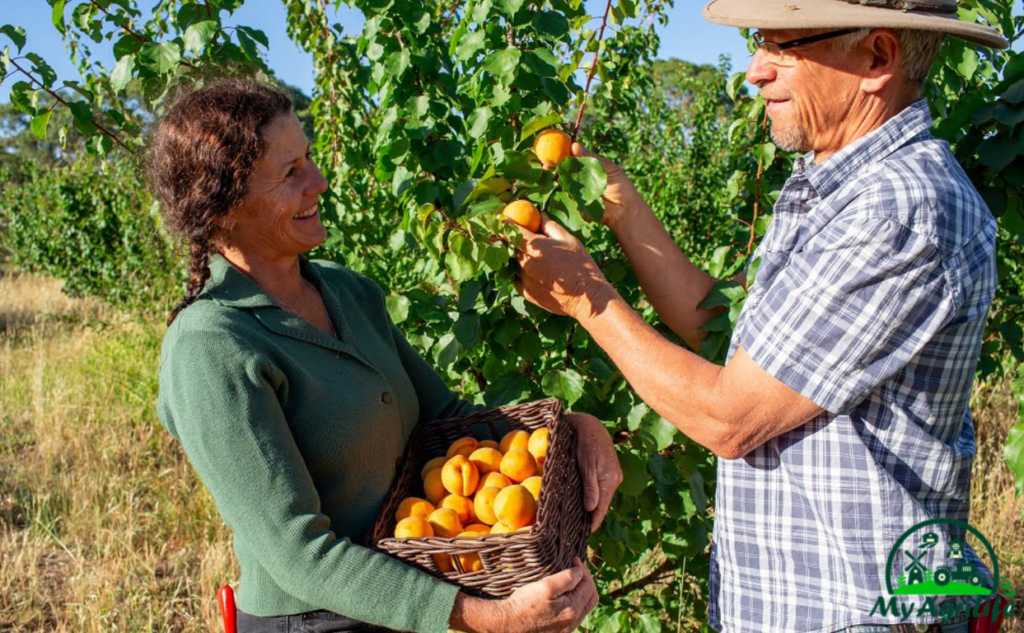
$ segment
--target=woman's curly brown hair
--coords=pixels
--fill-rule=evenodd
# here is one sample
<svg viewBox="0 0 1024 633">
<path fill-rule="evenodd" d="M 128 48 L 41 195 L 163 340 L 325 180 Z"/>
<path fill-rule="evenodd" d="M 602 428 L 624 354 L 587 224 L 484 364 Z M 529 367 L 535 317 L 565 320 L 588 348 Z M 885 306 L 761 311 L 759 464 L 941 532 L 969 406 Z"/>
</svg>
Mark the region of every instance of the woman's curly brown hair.
<svg viewBox="0 0 1024 633">
<path fill-rule="evenodd" d="M 217 236 L 218 227 L 214 220 L 225 215 L 242 201 L 248 189 L 253 169 L 266 152 L 263 130 L 275 117 L 291 112 L 291 101 L 282 91 L 252 79 L 230 78 L 215 80 L 180 97 L 158 121 L 149 148 L 147 169 L 151 187 L 160 204 L 165 225 L 188 244 L 190 256 L 188 285 L 185 296 L 170 313 L 167 323 L 171 324 L 180 311 L 196 300 L 210 275 L 209 258 Z"/>
</svg>

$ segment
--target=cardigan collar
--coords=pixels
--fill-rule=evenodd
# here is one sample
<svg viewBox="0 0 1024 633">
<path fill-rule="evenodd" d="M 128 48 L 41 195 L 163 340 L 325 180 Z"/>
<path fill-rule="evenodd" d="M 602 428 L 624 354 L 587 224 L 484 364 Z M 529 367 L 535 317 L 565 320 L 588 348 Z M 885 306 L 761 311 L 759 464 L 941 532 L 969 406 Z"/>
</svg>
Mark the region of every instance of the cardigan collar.
<svg viewBox="0 0 1024 633">
<path fill-rule="evenodd" d="M 263 325 L 275 333 L 330 349 L 343 352 L 369 363 L 356 347 L 352 332 L 343 314 L 342 302 L 332 287 L 324 283 L 319 271 L 307 258 L 300 256 L 300 272 L 320 293 L 330 318 L 338 334 L 338 338 L 329 336 L 311 323 L 289 311 L 282 308 L 254 281 L 236 268 L 220 254 L 211 254 L 209 265 L 211 274 L 203 293 L 216 303 L 223 306 L 250 310 Z"/>
</svg>

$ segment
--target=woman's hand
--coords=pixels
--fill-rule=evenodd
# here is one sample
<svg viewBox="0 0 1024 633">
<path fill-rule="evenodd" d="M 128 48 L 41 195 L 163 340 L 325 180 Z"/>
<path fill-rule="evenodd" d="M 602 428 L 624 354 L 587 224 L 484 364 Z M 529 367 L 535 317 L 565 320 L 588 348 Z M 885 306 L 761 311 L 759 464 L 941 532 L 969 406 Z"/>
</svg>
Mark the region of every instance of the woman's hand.
<svg viewBox="0 0 1024 633">
<path fill-rule="evenodd" d="M 600 161 L 606 173 L 607 179 L 607 187 L 602 195 L 605 211 L 602 222 L 614 231 L 618 222 L 628 215 L 630 211 L 642 204 L 642 198 L 623 169 L 613 162 L 589 150 L 578 143 L 572 143 L 572 156 L 596 158 Z"/>
<path fill-rule="evenodd" d="M 592 514 L 591 533 L 597 530 L 606 514 L 613 496 L 623 477 L 614 446 L 608 433 L 599 419 L 591 415 L 583 413 L 573 413 L 565 416 L 577 430 L 577 458 L 584 484 L 584 508 Z"/>
<path fill-rule="evenodd" d="M 578 558 L 574 558 L 572 567 L 520 588 L 505 600 L 484 600 L 458 594 L 450 621 L 452 628 L 470 633 L 568 633 L 577 628 L 586 616 L 598 604 L 598 595 L 594 581 L 588 569 Z"/>
</svg>

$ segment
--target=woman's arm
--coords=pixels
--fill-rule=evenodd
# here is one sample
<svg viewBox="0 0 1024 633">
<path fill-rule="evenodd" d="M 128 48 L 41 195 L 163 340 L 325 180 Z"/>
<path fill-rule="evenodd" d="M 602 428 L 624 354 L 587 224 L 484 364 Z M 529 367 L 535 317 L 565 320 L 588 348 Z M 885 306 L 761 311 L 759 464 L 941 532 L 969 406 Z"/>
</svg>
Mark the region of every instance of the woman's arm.
<svg viewBox="0 0 1024 633">
<path fill-rule="evenodd" d="M 176 335 L 161 367 L 159 406 L 160 417 L 175 434 L 216 503 L 219 512 L 247 552 L 271 575 L 274 583 L 303 602 L 392 629 L 435 633 L 446 631 L 458 588 L 382 554 L 338 537 L 331 528 L 331 519 L 320 511 L 320 501 L 311 476 L 296 445 L 276 393 L 288 386 L 273 364 L 251 352 L 245 343 L 224 332 L 190 332 Z"/>
</svg>

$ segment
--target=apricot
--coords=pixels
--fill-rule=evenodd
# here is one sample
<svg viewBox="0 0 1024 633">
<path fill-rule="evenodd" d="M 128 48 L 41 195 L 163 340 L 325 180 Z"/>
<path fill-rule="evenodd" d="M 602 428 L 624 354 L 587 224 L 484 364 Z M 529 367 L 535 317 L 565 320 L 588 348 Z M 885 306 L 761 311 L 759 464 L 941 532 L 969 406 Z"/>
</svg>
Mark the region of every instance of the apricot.
<svg viewBox="0 0 1024 633">
<path fill-rule="evenodd" d="M 463 571 L 468 573 L 483 570 L 483 564 L 478 554 L 472 553 L 458 555 L 459 562 Z M 482 535 L 468 531 L 459 534 L 460 537 L 468 537 L 477 538 Z"/>
<path fill-rule="evenodd" d="M 497 488 L 489 487 L 478 491 L 474 499 L 474 513 L 479 521 L 489 525 L 493 525 L 499 521 L 494 511 L 494 501 L 501 489 Z"/>
<path fill-rule="evenodd" d="M 468 457 L 469 461 L 476 466 L 480 475 L 498 471 L 503 455 L 499 450 L 493 448 L 483 447 L 472 452 Z"/>
<path fill-rule="evenodd" d="M 463 531 L 463 527 L 455 510 L 443 507 L 437 509 L 429 516 L 428 521 L 434 535 L 442 537 L 454 537 Z"/>
<path fill-rule="evenodd" d="M 446 457 L 438 457 L 428 461 L 425 465 L 421 471 L 421 479 L 425 479 L 427 474 L 432 470 L 436 468 L 442 468 L 447 459 Z"/>
<path fill-rule="evenodd" d="M 461 455 L 468 456 L 476 450 L 479 446 L 479 441 L 471 437 L 463 437 L 452 443 L 447 452 L 446 458 L 450 459 L 456 455 Z"/>
<path fill-rule="evenodd" d="M 521 485 L 528 489 L 537 501 L 539 502 L 540 493 L 542 484 L 542 478 L 539 476 L 533 476 L 523 481 Z"/>
<path fill-rule="evenodd" d="M 533 520 L 536 509 L 536 501 L 530 491 L 522 485 L 514 485 L 501 490 L 495 498 L 493 507 L 495 515 L 500 522 L 513 529 L 517 529 L 526 526 Z M 438 531 L 432 520 L 432 526 Z"/>
<path fill-rule="evenodd" d="M 504 534 L 511 533 L 515 531 L 515 529 L 500 522 L 498 522 L 491 527 L 490 534 Z"/>
<path fill-rule="evenodd" d="M 572 141 L 569 135 L 556 129 L 548 129 L 539 133 L 535 139 L 533 146 L 533 150 L 541 162 L 543 167 L 550 170 L 554 169 L 566 158 L 571 154 Z"/>
<path fill-rule="evenodd" d="M 513 449 L 528 449 L 529 439 L 530 435 L 527 431 L 521 430 L 516 430 L 510 432 L 503 437 L 500 443 L 500 451 L 504 454 Z"/>
<path fill-rule="evenodd" d="M 424 489 L 425 495 L 431 503 L 437 506 L 448 493 L 443 484 L 442 476 L 443 468 L 436 468 L 428 472 L 424 480 Z"/>
<path fill-rule="evenodd" d="M 492 448 L 500 451 L 500 446 L 498 442 L 493 440 L 483 440 L 479 443 L 481 448 Z"/>
<path fill-rule="evenodd" d="M 492 472 L 483 476 L 483 477 L 478 485 L 478 490 L 488 487 L 492 487 L 500 489 L 512 485 L 511 480 L 507 477 L 499 472 Z"/>
<path fill-rule="evenodd" d="M 456 455 L 449 459 L 441 470 L 442 483 L 445 489 L 450 493 L 468 497 L 475 491 L 479 482 L 479 472 L 465 455 Z"/>
<path fill-rule="evenodd" d="M 433 536 L 434 534 L 431 524 L 424 518 L 416 516 L 410 516 L 398 522 L 396 526 L 395 533 L 395 538 L 411 538 Z"/>
<path fill-rule="evenodd" d="M 411 516 L 418 516 L 425 519 L 436 509 L 429 501 L 415 497 L 410 497 L 402 501 L 396 513 L 396 520 L 399 521 Z"/>
<path fill-rule="evenodd" d="M 537 232 L 541 224 L 541 216 L 539 211 L 535 205 L 527 200 L 515 200 L 507 205 L 502 211 L 502 215 L 509 220 L 533 232 Z"/>
<path fill-rule="evenodd" d="M 512 449 L 505 454 L 502 459 L 500 465 L 500 472 L 514 482 L 519 483 L 537 474 L 537 464 L 535 459 L 527 450 L 519 449 Z"/>
<path fill-rule="evenodd" d="M 455 569 L 451 556 L 440 554 L 435 554 L 433 558 L 439 570 L 443 573 L 453 572 Z"/>
<path fill-rule="evenodd" d="M 458 515 L 461 525 L 467 525 L 472 523 L 477 519 L 474 510 L 474 501 L 466 497 L 452 494 L 445 497 L 441 502 L 441 507 L 453 509 Z"/>
<path fill-rule="evenodd" d="M 538 464 L 542 464 L 546 458 L 548 447 L 548 443 L 549 429 L 545 427 L 535 430 L 530 436 L 527 449 L 534 457 Z"/>
<path fill-rule="evenodd" d="M 471 525 L 466 526 L 463 533 L 475 533 L 479 536 L 485 535 L 489 534 L 490 530 L 490 526 L 485 524 L 480 523 L 476 523 Z"/>
</svg>

